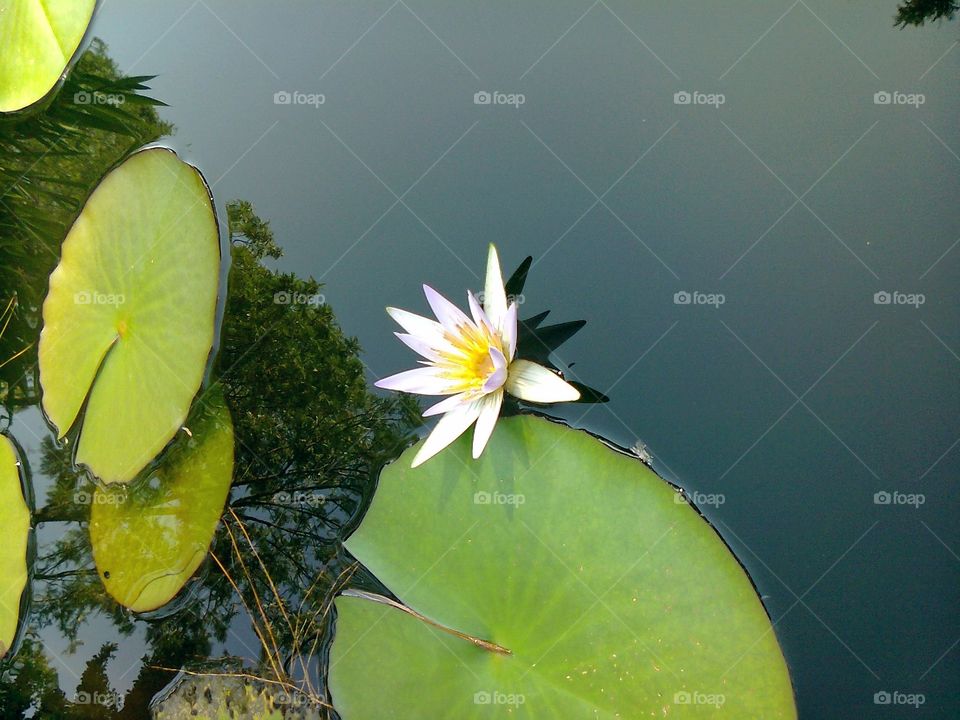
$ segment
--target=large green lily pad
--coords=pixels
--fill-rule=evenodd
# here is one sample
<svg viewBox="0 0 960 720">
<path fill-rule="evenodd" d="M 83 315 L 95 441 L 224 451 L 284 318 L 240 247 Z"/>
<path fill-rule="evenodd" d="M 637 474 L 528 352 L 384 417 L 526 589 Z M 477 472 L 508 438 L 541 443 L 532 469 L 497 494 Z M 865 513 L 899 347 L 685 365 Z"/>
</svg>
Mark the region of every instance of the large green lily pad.
<svg viewBox="0 0 960 720">
<path fill-rule="evenodd" d="M 96 4 L 95 0 L 0 0 L 0 112 L 9 112 L 23 109 L 41 100 L 54 88 L 75 55 L 90 22 Z"/>
<path fill-rule="evenodd" d="M 771 623 L 746 573 L 714 530 L 674 489 L 638 460 L 618 452 L 586 433 L 530 416 L 501 420 L 482 458 L 473 462 L 469 440 L 464 438 L 421 467 L 410 469 L 412 449 L 383 471 L 372 506 L 346 547 L 409 607 L 438 624 L 503 648 L 509 655 L 451 634 L 402 610 L 361 597 L 338 597 L 336 633 L 330 660 L 329 684 L 334 704 L 343 720 L 378 720 L 385 717 L 470 719 L 495 717 L 628 719 L 652 717 L 796 718 L 791 681 Z"/>
<path fill-rule="evenodd" d="M 106 176 L 91 195 L 63 243 L 61 261 L 50 277 L 50 288 L 43 307 L 44 326 L 38 348 L 44 410 L 62 438 L 75 423 L 86 400 L 75 459 L 107 483 L 129 481 L 160 453 L 182 424 L 201 383 L 213 341 L 220 265 L 219 231 L 211 197 L 201 174 L 166 148 L 153 148 L 136 153 Z"/>
<path fill-rule="evenodd" d="M 28 581 L 27 549 L 30 526 L 30 515 L 23 493 L 16 450 L 8 438 L 0 434 L 0 532 L 4 541 L 0 544 L 0 659 L 4 656 L 12 646 L 17 632 L 22 595 Z"/>
<path fill-rule="evenodd" d="M 204 396 L 184 432 L 165 454 L 156 469 L 135 483 L 96 490 L 93 496 L 89 530 L 95 564 L 107 592 L 120 604 L 137 612 L 151 611 L 168 604 L 192 576 L 206 556 L 225 504 L 232 478 L 234 454 L 234 432 L 229 412 L 220 393 L 216 390 Z"/>
</svg>

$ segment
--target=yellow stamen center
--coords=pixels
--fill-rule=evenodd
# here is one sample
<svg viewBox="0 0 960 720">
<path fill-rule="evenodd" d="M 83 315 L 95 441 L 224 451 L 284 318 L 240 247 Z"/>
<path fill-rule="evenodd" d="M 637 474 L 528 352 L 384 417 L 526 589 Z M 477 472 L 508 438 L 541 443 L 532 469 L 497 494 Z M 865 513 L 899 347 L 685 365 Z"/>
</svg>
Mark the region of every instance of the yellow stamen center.
<svg viewBox="0 0 960 720">
<path fill-rule="evenodd" d="M 491 333 L 484 325 L 479 328 L 463 325 L 458 327 L 458 333 L 445 333 L 446 339 L 455 348 L 454 352 L 444 353 L 441 359 L 434 364 L 445 371 L 445 375 L 456 382 L 459 392 L 480 390 L 486 381 L 495 370 L 494 362 L 490 354 L 491 346 L 502 352 L 504 352 L 502 340 L 497 334 Z"/>
</svg>

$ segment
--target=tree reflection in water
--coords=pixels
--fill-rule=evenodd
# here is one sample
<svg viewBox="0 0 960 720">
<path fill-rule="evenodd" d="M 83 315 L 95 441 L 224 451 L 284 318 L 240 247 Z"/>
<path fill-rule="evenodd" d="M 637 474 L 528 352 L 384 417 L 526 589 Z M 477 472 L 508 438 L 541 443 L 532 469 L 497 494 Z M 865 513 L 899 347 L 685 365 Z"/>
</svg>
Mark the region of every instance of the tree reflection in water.
<svg viewBox="0 0 960 720">
<path fill-rule="evenodd" d="M 95 483 L 71 462 L 71 444 L 58 445 L 51 434 L 42 440 L 37 478 L 47 490 L 38 496 L 34 520 L 38 540 L 30 609 L 19 651 L 0 665 L 0 718 L 144 718 L 153 699 L 180 671 L 258 676 L 274 687 L 324 700 L 321 672 L 328 635 L 328 610 L 333 591 L 355 571 L 338 540 L 369 499 L 379 467 L 409 444 L 421 419 L 412 398 L 382 399 L 369 393 L 359 345 L 341 331 L 318 283 L 268 269 L 263 262 L 281 256 L 271 230 L 245 201 L 228 204 L 231 264 L 220 342 L 210 381 L 221 387 L 235 424 L 235 480 L 207 561 L 174 602 L 149 616 L 134 616 L 107 596 L 93 563 L 87 526 Z M 0 245 L 0 297 L 18 298 L 7 333 L 0 340 L 0 358 L 19 357 L 0 369 L 0 398 L 10 422 L 15 412 L 38 405 L 35 369 L 40 306 L 59 245 L 92 184 L 129 150 L 171 132 L 148 101 L 93 107 L 98 115 L 84 119 L 68 101 L 78 82 L 100 87 L 122 81 L 101 43 L 93 44 L 53 104 L 37 118 L 0 132 L 0 154 L 6 156 L 48 143 L 59 128 L 71 153 L 45 160 L 14 183 L 12 205 L 0 209 L 4 240 Z M 79 676 L 72 653 L 90 641 L 90 622 L 109 622 L 120 641 L 102 643 Z M 241 657 L 223 657 L 224 649 L 243 648 L 243 637 L 257 637 L 259 647 Z M 121 695 L 110 679 L 137 668 L 139 676 Z M 143 651 L 140 666 L 116 668 L 117 657 Z M 55 656 L 48 646 L 52 637 L 67 645 L 67 656 Z"/>
</svg>

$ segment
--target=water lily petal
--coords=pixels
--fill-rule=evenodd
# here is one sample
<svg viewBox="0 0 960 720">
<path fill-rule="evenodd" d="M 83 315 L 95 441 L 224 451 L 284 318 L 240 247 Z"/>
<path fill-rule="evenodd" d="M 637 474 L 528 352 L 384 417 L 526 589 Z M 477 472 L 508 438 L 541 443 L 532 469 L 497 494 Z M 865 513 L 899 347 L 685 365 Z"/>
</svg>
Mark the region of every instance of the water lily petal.
<svg viewBox="0 0 960 720">
<path fill-rule="evenodd" d="M 490 355 L 493 365 L 496 370 L 502 369 L 506 369 L 509 364 L 509 362 L 504 354 L 500 349 L 493 345 L 491 345 L 488 350 L 488 354 Z"/>
<path fill-rule="evenodd" d="M 461 310 L 435 290 L 427 285 L 423 285 L 424 294 L 431 308 L 442 326 L 451 333 L 458 333 L 461 326 L 474 326 L 470 319 Z"/>
<path fill-rule="evenodd" d="M 489 248 L 484 293 L 484 310 L 495 330 L 502 331 L 507 309 L 507 301 L 497 252 L 494 245 L 490 244 Z"/>
<path fill-rule="evenodd" d="M 486 379 L 483 386 L 483 393 L 490 393 L 501 388 L 506 381 L 508 376 L 508 361 L 502 352 L 494 346 L 490 346 L 488 352 L 494 365 L 494 371 Z"/>
<path fill-rule="evenodd" d="M 478 299 L 472 292 L 468 290 L 468 301 L 472 316 L 477 326 L 486 326 L 492 333 L 493 327 L 482 306 Z"/>
<path fill-rule="evenodd" d="M 389 315 L 410 334 L 417 336 L 428 342 L 435 344 L 444 340 L 444 330 L 442 325 L 436 321 L 398 308 L 388 307 L 385 309 Z"/>
<path fill-rule="evenodd" d="M 532 402 L 547 403 L 574 401 L 580 398 L 579 391 L 562 379 L 559 375 L 545 367 L 529 361 L 520 359 L 511 363 L 507 380 L 505 386 L 507 391 L 516 397 Z"/>
<path fill-rule="evenodd" d="M 447 395 L 458 391 L 442 370 L 431 366 L 418 368 L 402 372 L 382 379 L 374 383 L 376 387 L 404 392 L 429 395 Z"/>
<path fill-rule="evenodd" d="M 437 361 L 442 359 L 443 355 L 434 345 L 417 335 L 394 332 L 395 336 L 402 342 L 423 357 L 431 361 Z"/>
<path fill-rule="evenodd" d="M 506 368 L 497 370 L 488 377 L 483 386 L 483 393 L 488 394 L 502 388 L 506 381 L 508 376 L 508 372 Z"/>
<path fill-rule="evenodd" d="M 439 421 L 414 458 L 411 467 L 416 467 L 435 455 L 459 437 L 478 417 L 482 408 L 482 404 L 479 400 L 466 405 L 462 405 L 444 415 Z"/>
<path fill-rule="evenodd" d="M 508 360 L 512 361 L 515 355 L 516 351 L 518 331 L 518 307 L 516 302 L 512 302 L 508 308 L 504 322 L 501 335 L 504 348 L 507 354 Z"/>
<path fill-rule="evenodd" d="M 450 396 L 433 405 L 422 413 L 423 417 L 428 417 L 446 413 L 455 409 L 461 405 L 467 404 L 471 401 L 466 393 L 458 393 L 458 394 Z"/>
<path fill-rule="evenodd" d="M 474 460 L 480 456 L 494 430 L 501 409 L 503 398 L 503 391 L 499 390 L 486 396 L 481 400 L 482 406 L 474 431 L 472 452 Z"/>
</svg>

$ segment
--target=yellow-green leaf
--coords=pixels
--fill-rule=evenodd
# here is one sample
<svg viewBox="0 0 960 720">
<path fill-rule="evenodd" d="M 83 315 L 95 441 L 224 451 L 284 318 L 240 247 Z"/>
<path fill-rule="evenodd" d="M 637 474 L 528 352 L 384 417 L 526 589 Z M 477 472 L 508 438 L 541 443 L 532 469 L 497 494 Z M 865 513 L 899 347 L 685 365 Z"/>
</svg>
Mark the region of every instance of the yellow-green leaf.
<svg viewBox="0 0 960 720">
<path fill-rule="evenodd" d="M 86 401 L 75 459 L 107 483 L 129 481 L 160 453 L 182 424 L 201 383 L 213 341 L 220 265 L 219 231 L 211 197 L 201 174 L 166 148 L 151 148 L 134 154 L 105 177 L 91 195 L 63 243 L 61 261 L 50 277 L 49 292 L 43 306 L 44 325 L 39 346 L 40 379 L 43 389 L 43 408 L 61 437 L 76 423 Z"/>
<path fill-rule="evenodd" d="M 41 100 L 55 87 L 77 51 L 92 17 L 96 4 L 95 0 L 0 0 L 0 112 L 10 112 L 23 109 Z"/>
<path fill-rule="evenodd" d="M 22 595 L 28 580 L 27 549 L 30 526 L 30 514 L 24 498 L 16 449 L 7 437 L 0 435 L 0 536 L 2 540 L 0 544 L 0 659 L 4 656 L 12 646 L 17 632 Z"/>
<path fill-rule="evenodd" d="M 234 456 L 234 434 L 230 414 L 219 391 L 212 391 L 200 401 L 188 425 L 189 433 L 184 432 L 164 455 L 158 467 L 134 483 L 95 490 L 92 500 L 90 538 L 96 567 L 108 594 L 125 607 L 138 612 L 151 611 L 166 605 L 192 576 L 205 558 L 223 510 L 231 482 Z"/>
</svg>

